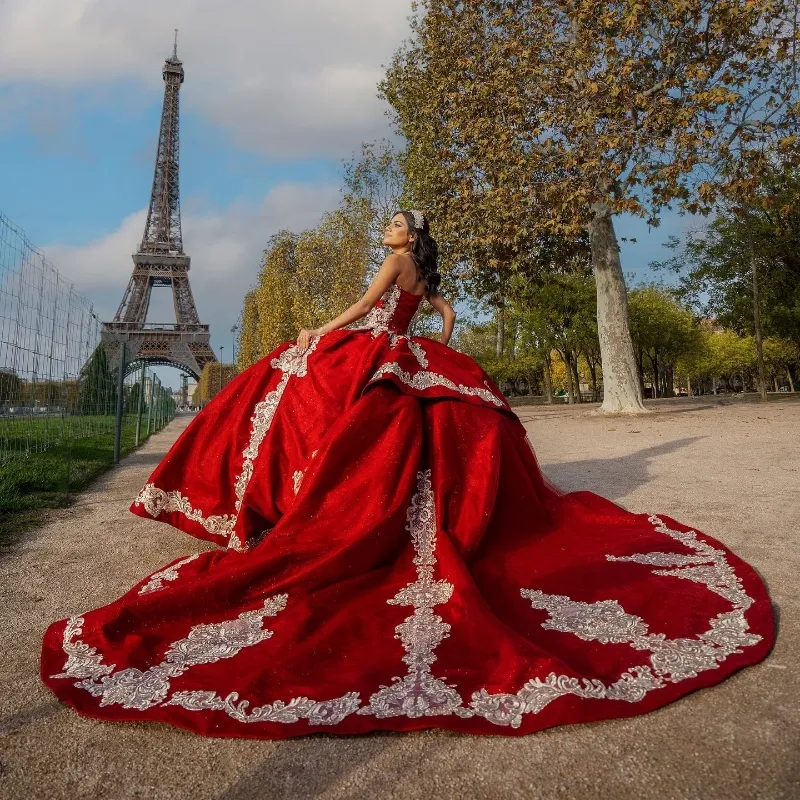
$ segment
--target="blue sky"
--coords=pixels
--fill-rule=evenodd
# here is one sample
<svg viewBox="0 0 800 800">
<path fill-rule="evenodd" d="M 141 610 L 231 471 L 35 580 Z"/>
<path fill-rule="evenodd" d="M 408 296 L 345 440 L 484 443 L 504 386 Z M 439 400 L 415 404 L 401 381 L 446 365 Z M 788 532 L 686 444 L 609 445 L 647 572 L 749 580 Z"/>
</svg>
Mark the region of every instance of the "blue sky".
<svg viewBox="0 0 800 800">
<path fill-rule="evenodd" d="M 105 0 L 7 0 L 0 8 L 0 208 L 93 303 L 101 315 L 113 315 L 132 270 L 130 256 L 141 237 L 151 183 L 163 89 L 161 67 L 172 46 L 172 27 L 180 28 L 178 49 L 187 74 L 181 93 L 181 190 L 185 249 L 192 258 L 192 284 L 201 318 L 212 326 L 212 345 L 230 358 L 230 327 L 238 317 L 242 296 L 255 278 L 260 253 L 269 236 L 282 226 L 301 231 L 338 204 L 341 163 L 364 142 L 391 135 L 387 117 L 374 88 L 392 54 L 406 34 L 410 5 L 394 0 L 294 0 L 291 4 L 230 0 L 226 7 L 197 0 L 139 0 L 136 4 Z M 674 214 L 666 214 L 661 227 L 649 232 L 641 220 L 619 219 L 618 236 L 637 237 L 637 243 L 622 243 L 623 270 L 644 277 L 649 261 L 666 256 L 661 244 L 689 224 Z M 149 320 L 172 321 L 169 293 L 155 294 Z M 164 371 L 164 382 L 177 386 L 177 372 Z"/>
</svg>

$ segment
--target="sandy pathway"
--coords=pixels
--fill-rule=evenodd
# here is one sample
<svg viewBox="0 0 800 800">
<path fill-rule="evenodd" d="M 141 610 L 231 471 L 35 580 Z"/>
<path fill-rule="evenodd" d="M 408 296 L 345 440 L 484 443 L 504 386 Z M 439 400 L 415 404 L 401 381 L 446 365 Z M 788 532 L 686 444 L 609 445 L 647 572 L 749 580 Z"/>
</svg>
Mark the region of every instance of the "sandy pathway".
<svg viewBox="0 0 800 800">
<path fill-rule="evenodd" d="M 49 622 L 114 600 L 140 578 L 177 557 L 204 548 L 198 540 L 127 513 L 127 505 L 188 420 L 179 419 L 82 495 L 72 508 L 51 513 L 48 523 L 2 555 L 0 735 L 0 796 L 11 798 L 230 798 L 438 798 L 731 798 L 800 798 L 800 499 L 800 403 L 787 400 L 764 405 L 679 402 L 662 406 L 646 418 L 627 420 L 594 417 L 588 408 L 521 407 L 516 410 L 527 425 L 546 474 L 564 489 L 592 489 L 632 510 L 662 512 L 717 537 L 760 570 L 782 615 L 777 647 L 764 663 L 739 673 L 720 685 L 691 695 L 666 708 L 638 718 L 554 729 L 524 738 L 474 737 L 435 731 L 355 737 L 315 736 L 281 742 L 209 739 L 156 723 L 106 723 L 81 717 L 63 705 L 38 681 L 40 637 Z"/>
</svg>

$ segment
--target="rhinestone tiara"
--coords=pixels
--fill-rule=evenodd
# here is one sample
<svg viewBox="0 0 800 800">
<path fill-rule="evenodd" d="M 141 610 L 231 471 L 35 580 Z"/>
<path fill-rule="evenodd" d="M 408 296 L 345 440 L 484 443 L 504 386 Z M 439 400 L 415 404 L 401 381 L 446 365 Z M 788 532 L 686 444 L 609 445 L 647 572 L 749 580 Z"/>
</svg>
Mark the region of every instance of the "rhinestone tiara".
<svg viewBox="0 0 800 800">
<path fill-rule="evenodd" d="M 421 211 L 415 210 L 411 210 L 410 212 L 414 219 L 414 226 L 418 229 L 422 229 L 424 225 L 424 216 Z"/>
</svg>

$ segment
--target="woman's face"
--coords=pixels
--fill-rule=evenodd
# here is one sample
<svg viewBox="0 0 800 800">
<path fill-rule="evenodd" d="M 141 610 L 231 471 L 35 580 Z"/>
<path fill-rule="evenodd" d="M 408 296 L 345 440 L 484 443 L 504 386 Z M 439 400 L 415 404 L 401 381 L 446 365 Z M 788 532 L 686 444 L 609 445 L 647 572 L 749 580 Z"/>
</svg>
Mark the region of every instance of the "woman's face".
<svg viewBox="0 0 800 800">
<path fill-rule="evenodd" d="M 394 248 L 402 248 L 410 244 L 410 231 L 404 215 L 399 213 L 394 216 L 385 230 L 384 245 Z"/>
</svg>

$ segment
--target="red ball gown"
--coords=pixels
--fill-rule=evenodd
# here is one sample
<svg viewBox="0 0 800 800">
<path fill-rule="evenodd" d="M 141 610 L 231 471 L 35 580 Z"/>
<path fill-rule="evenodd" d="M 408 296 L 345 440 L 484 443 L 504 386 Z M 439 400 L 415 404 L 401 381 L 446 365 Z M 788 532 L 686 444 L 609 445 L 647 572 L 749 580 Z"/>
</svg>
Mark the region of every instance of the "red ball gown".
<svg viewBox="0 0 800 800">
<path fill-rule="evenodd" d="M 421 298 L 392 285 L 362 324 L 316 337 L 303 354 L 289 341 L 237 377 L 189 424 L 132 504 L 131 511 L 219 545 L 219 549 L 187 555 L 148 575 L 113 603 L 52 623 L 44 636 L 40 676 L 53 692 L 84 715 L 106 720 L 158 720 L 208 736 L 278 739 L 318 732 L 345 734 L 437 727 L 474 734 L 523 735 L 549 726 L 636 715 L 652 710 L 766 657 L 774 639 L 769 597 L 755 570 L 715 540 L 662 515 L 633 514 L 590 492 L 561 493 L 542 476 L 525 430 L 494 383 L 475 361 L 436 341 L 406 334 Z"/>
</svg>

